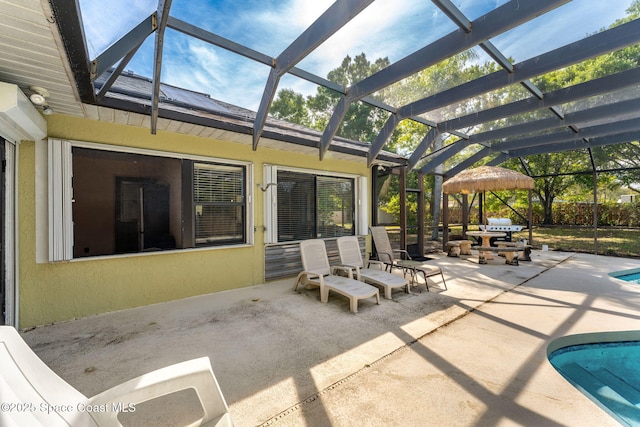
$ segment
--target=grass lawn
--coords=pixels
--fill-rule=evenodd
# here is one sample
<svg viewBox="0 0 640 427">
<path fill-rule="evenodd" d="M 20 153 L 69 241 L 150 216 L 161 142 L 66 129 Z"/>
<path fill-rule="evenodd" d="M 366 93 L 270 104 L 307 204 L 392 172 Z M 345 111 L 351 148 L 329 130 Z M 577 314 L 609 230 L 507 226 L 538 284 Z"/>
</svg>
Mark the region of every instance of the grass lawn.
<svg viewBox="0 0 640 427">
<path fill-rule="evenodd" d="M 550 250 L 574 251 L 579 252 L 594 253 L 594 228 L 570 227 L 551 227 L 533 226 L 533 243 L 538 248 L 543 244 L 548 245 Z M 597 254 L 627 257 L 640 257 L 640 229 L 606 228 L 597 229 Z M 528 236 L 528 230 L 517 234 L 515 238 L 520 238 L 524 235 Z"/>
</svg>

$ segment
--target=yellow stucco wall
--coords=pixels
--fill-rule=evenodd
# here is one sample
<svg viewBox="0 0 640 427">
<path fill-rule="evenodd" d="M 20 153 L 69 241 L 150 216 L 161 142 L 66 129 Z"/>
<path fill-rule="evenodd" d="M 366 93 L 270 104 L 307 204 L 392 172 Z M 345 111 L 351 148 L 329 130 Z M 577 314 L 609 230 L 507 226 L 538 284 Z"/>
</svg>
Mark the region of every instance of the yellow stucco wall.
<svg viewBox="0 0 640 427">
<path fill-rule="evenodd" d="M 36 145 L 32 142 L 24 142 L 20 145 L 18 186 L 19 200 L 19 327 L 24 328 L 138 306 L 264 283 L 263 197 L 260 191 L 254 192 L 254 224 L 258 230 L 254 236 L 254 246 L 177 251 L 97 258 L 87 258 L 66 262 L 36 263 L 36 207 L 48 201 L 36 199 Z M 254 182 L 249 184 L 262 183 L 263 164 L 273 164 L 370 176 L 364 158 L 357 162 L 326 159 L 320 163 L 317 154 L 312 156 L 263 148 L 254 151 L 247 145 L 158 131 L 157 135 L 151 135 L 149 129 L 110 124 L 66 116 L 55 115 L 47 117 L 48 137 L 80 141 L 93 142 L 252 162 L 254 171 Z"/>
</svg>

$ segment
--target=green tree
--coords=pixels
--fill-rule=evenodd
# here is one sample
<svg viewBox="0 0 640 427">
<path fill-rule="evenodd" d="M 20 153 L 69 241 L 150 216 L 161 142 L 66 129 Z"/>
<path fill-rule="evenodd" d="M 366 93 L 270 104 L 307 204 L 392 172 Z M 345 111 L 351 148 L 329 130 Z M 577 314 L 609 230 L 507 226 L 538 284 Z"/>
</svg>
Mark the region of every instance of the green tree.
<svg viewBox="0 0 640 427">
<path fill-rule="evenodd" d="M 406 105 L 412 102 L 469 81 L 495 70 L 495 66 L 491 64 L 476 64 L 477 57 L 473 51 L 469 50 L 444 60 L 430 67 L 404 79 L 391 86 L 384 94 L 386 103 L 396 106 Z M 410 156 L 431 128 L 412 120 L 403 120 L 398 125 L 386 147 L 387 150 Z M 433 229 L 432 237 L 437 238 L 437 227 L 440 215 L 441 183 L 441 178 L 434 175 L 425 177 L 425 188 L 432 190 L 426 195 L 425 193 L 428 217 L 415 220 L 432 221 Z M 481 108 L 480 104 L 487 101 L 480 97 L 469 103 L 456 103 L 450 106 L 428 114 L 427 117 L 437 122 L 468 112 L 473 109 Z M 399 213 L 399 191 L 395 191 L 385 200 L 386 204 L 381 208 L 397 217 Z M 407 188 L 418 188 L 418 176 L 415 172 L 407 174 Z M 407 210 L 409 224 L 417 210 L 417 201 L 408 200 Z M 445 142 L 438 138 L 430 150 L 436 150 Z"/>
<path fill-rule="evenodd" d="M 388 113 L 362 102 L 355 102 L 350 105 L 344 118 L 337 132 L 338 136 L 358 141 L 372 142 L 378 134 L 388 117 Z M 327 76 L 328 80 L 347 88 L 390 65 L 388 58 L 381 58 L 372 63 L 367 59 L 365 54 L 361 53 L 353 58 L 346 56 L 339 67 L 329 72 Z M 330 89 L 323 87 L 318 87 L 316 95 L 307 97 L 307 106 L 311 112 L 313 126 L 319 129 L 324 129 L 333 113 L 335 106 L 342 95 Z M 381 99 L 381 95 L 374 95 L 374 97 Z"/>
<path fill-rule="evenodd" d="M 311 95 L 306 97 L 289 89 L 280 90 L 271 105 L 270 113 L 275 117 L 323 131 L 334 111 L 335 106 L 342 95 L 323 86 L 319 86 L 315 95 Z M 372 142 L 388 117 L 388 113 L 359 101 L 351 104 L 337 132 L 338 136 L 358 141 Z M 391 64 L 387 58 L 381 58 L 372 63 L 367 59 L 365 54 L 361 53 L 353 58 L 349 56 L 345 57 L 340 66 L 328 73 L 327 79 L 342 86 L 347 88 Z M 374 96 L 381 99 L 380 95 Z"/>
<path fill-rule="evenodd" d="M 586 159 L 588 156 L 578 156 L 562 153 L 554 153 L 538 155 L 528 157 L 525 161 L 534 176 L 543 176 L 535 180 L 535 186 L 533 192 L 538 198 L 543 208 L 543 224 L 553 224 L 553 202 L 569 188 L 577 183 L 573 175 L 564 175 L 567 173 L 581 171 L 585 170 L 585 164 L 581 162 L 582 158 Z M 506 167 L 517 169 L 516 163 L 520 162 L 514 158 Z"/>
<path fill-rule="evenodd" d="M 593 189 L 593 179 L 591 175 L 556 175 L 561 173 L 584 171 L 591 168 L 587 151 L 578 156 L 579 152 L 572 151 L 532 156 L 526 159 L 535 175 L 544 175 L 536 180 L 535 192 L 543 205 L 545 224 L 553 224 L 553 215 L 552 211 L 553 201 L 574 185 Z M 544 92 L 550 91 L 577 84 L 637 67 L 640 59 L 640 46 L 636 45 L 603 55 L 535 78 L 534 83 Z M 594 156 L 601 168 L 613 167 L 626 168 L 640 166 L 640 154 L 637 143 L 612 145 L 593 150 Z M 620 182 L 629 185 L 639 180 L 640 174 L 632 169 L 620 170 L 616 174 Z M 635 0 L 627 11 L 628 16 L 612 24 L 613 27 L 632 19 L 640 18 L 640 0 Z M 611 181 L 606 175 L 598 178 L 599 183 L 611 185 Z M 614 102 L 618 99 L 612 99 L 608 102 Z"/>
<path fill-rule="evenodd" d="M 606 146 L 594 149 L 594 156 L 601 168 L 615 170 L 611 175 L 615 178 L 615 182 L 609 182 L 609 188 L 614 184 L 622 185 L 640 194 L 640 144 L 637 140 L 626 143 Z M 640 65 L 640 45 L 634 45 L 602 57 L 596 58 L 589 68 L 596 70 L 600 69 L 603 74 L 609 74 L 637 67 Z M 613 24 L 615 26 L 631 20 L 640 18 L 640 0 L 634 0 L 627 10 L 627 16 Z M 615 102 L 619 99 L 610 99 L 609 102 Z"/>
<path fill-rule="evenodd" d="M 271 113 L 273 117 L 302 125 L 309 126 L 311 122 L 305 100 L 303 95 L 296 92 L 290 89 L 283 89 L 278 92 L 278 96 L 273 102 L 271 106 Z"/>
<path fill-rule="evenodd" d="M 479 63 L 473 51 L 467 51 L 440 62 L 431 67 L 402 80 L 374 96 L 392 106 L 401 106 L 499 70 L 493 62 Z M 553 223 L 552 202 L 571 188 L 589 188 L 593 184 L 591 176 L 565 174 L 569 172 L 578 172 L 590 169 L 589 154 L 578 157 L 575 152 L 530 156 L 525 161 L 537 178 L 535 192 L 543 206 L 545 223 Z M 640 46 L 636 45 L 534 78 L 534 82 L 544 93 L 639 66 Z M 327 88 L 319 87 L 316 94 L 305 98 L 292 92 L 280 91 L 272 107 L 272 115 L 321 130 L 325 128 L 341 95 Z M 338 135 L 360 141 L 374 141 L 389 114 L 359 101 L 351 105 L 338 131 Z M 516 84 L 425 114 L 428 119 L 437 122 L 489 108 L 529 96 L 521 85 Z M 604 147 L 593 151 L 594 157 L 611 168 L 621 168 L 616 174 L 617 182 L 635 188 L 634 184 L 640 182 L 640 147 L 637 142 Z M 340 66 L 328 74 L 329 79 L 347 88 L 389 65 L 387 57 L 371 63 L 363 53 L 353 58 L 347 55 Z M 385 149 L 409 156 L 429 130 L 427 126 L 405 119 L 397 127 Z M 472 134 L 547 116 L 546 110 L 538 110 L 527 114 L 509 117 L 460 131 Z M 397 180 L 385 181 L 386 195 L 381 201 L 381 208 L 397 216 L 399 211 Z M 445 162 L 445 171 L 482 147 L 470 146 Z M 611 25 L 614 26 L 640 17 L 640 0 L 634 0 L 628 9 L 626 17 Z M 417 188 L 416 174 L 408 174 L 407 188 Z M 504 166 L 520 169 L 521 159 L 513 159 Z M 599 177 L 599 183 L 610 186 L 614 184 L 610 178 Z M 440 194 L 432 190 L 432 200 L 440 200 Z M 430 176 L 429 183 L 437 189 L 437 180 Z M 446 145 L 457 138 L 449 137 L 441 144 Z"/>
</svg>

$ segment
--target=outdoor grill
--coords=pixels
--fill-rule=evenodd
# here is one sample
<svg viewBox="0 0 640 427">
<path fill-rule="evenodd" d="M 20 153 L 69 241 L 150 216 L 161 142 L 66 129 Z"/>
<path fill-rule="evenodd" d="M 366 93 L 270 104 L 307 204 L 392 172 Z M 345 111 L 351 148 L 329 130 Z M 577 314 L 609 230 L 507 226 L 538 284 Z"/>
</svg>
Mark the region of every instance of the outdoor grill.
<svg viewBox="0 0 640 427">
<path fill-rule="evenodd" d="M 501 239 L 495 239 L 498 240 L 502 240 L 510 242 L 512 241 L 512 233 L 521 231 L 524 227 L 520 225 L 513 225 L 509 218 L 487 218 L 487 225 L 480 225 L 479 228 L 483 231 L 501 232 L 505 232 L 506 236 Z"/>
</svg>

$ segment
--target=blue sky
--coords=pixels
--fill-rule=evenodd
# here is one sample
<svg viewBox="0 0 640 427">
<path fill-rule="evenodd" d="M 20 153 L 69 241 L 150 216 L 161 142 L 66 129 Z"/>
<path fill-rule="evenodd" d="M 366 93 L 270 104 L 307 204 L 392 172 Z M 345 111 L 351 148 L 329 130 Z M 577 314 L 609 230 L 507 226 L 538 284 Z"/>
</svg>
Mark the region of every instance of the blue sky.
<svg viewBox="0 0 640 427">
<path fill-rule="evenodd" d="M 364 52 L 371 61 L 386 56 L 393 62 L 453 31 L 456 27 L 430 1 L 402 0 L 377 0 L 298 65 L 302 69 L 324 77 L 331 70 L 339 66 L 345 55 L 354 56 Z M 172 0 L 171 15 L 268 55 L 275 57 L 332 4 L 334 0 Z M 170 30 L 165 35 L 162 82 L 210 94 L 213 98 L 255 110 L 259 104 L 269 69 L 264 66 Z M 625 14 L 632 0 L 575 0 L 491 41 L 504 53 L 518 62 L 579 39 L 609 25 Z M 144 0 L 110 0 L 108 8 L 99 0 L 80 0 L 88 48 L 92 59 L 155 10 L 158 1 Z M 154 38 L 150 37 L 126 68 L 145 77 L 152 75 Z M 507 2 L 507 0 L 454 0 L 455 4 L 472 20 Z M 315 93 L 315 87 L 297 78 L 285 77 L 278 88 L 288 87 L 305 94 Z"/>
</svg>

